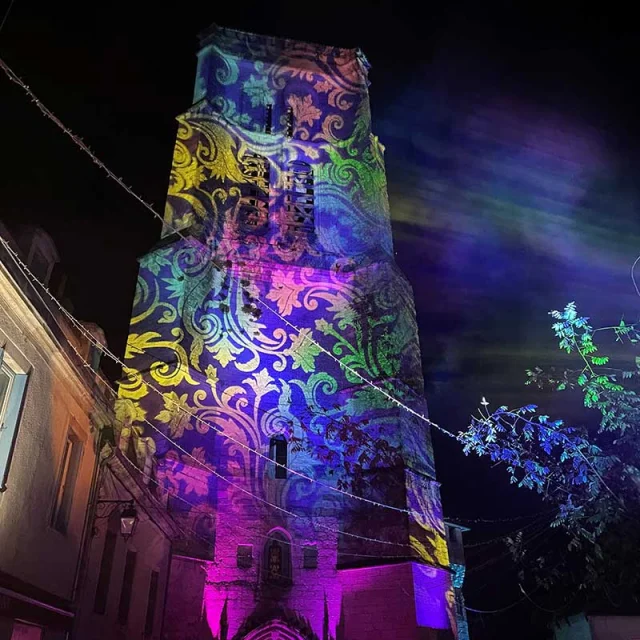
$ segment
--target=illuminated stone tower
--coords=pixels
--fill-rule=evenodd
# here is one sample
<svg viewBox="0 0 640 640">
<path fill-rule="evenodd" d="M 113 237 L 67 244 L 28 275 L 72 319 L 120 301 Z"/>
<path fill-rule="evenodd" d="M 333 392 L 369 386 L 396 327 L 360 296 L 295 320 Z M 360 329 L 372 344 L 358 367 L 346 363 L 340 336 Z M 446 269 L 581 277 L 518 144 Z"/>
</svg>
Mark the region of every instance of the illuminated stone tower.
<svg viewBox="0 0 640 640">
<path fill-rule="evenodd" d="M 330 640 L 454 638 L 453 595 L 428 425 L 388 399 L 379 389 L 421 414 L 426 413 L 412 291 L 394 263 L 382 146 L 371 132 L 366 59 L 360 52 L 255 35 L 214 27 L 202 36 L 193 106 L 179 118 L 162 241 L 142 259 L 127 351 L 130 379 L 121 385 L 118 412 L 130 444 L 185 534 L 175 549 L 165 615 L 165 638 Z"/>
</svg>

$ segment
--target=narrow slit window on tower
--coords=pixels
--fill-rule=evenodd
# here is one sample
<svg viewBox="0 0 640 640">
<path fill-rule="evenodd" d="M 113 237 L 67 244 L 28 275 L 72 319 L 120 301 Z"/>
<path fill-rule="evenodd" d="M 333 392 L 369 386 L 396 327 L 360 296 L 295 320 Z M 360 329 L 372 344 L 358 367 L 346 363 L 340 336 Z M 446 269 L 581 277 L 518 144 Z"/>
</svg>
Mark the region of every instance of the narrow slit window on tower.
<svg viewBox="0 0 640 640">
<path fill-rule="evenodd" d="M 106 533 L 96 589 L 94 601 L 94 613 L 101 614 L 105 614 L 109 590 L 113 561 L 117 543 L 117 533 L 109 528 Z"/>
<path fill-rule="evenodd" d="M 293 137 L 294 129 L 294 115 L 293 108 L 289 106 L 286 112 L 286 136 L 290 138 Z"/>
<path fill-rule="evenodd" d="M 270 134 L 272 133 L 273 105 L 272 104 L 267 104 L 265 110 L 265 133 Z"/>
<path fill-rule="evenodd" d="M 270 439 L 270 459 L 277 464 L 274 465 L 274 477 L 277 479 L 287 479 L 288 452 L 287 447 L 287 442 L 284 436 L 278 435 Z"/>
<path fill-rule="evenodd" d="M 300 233 L 312 233 L 314 229 L 314 183 L 312 167 L 307 163 L 299 161 L 289 163 L 285 179 L 285 209 L 287 213 L 287 230 L 295 234 Z"/>
<path fill-rule="evenodd" d="M 158 590 L 159 572 L 157 571 L 151 571 L 148 597 L 147 602 L 147 607 L 145 619 L 144 636 L 148 637 L 152 636 L 153 632 L 156 610 Z"/>
<path fill-rule="evenodd" d="M 253 546 L 248 544 L 238 544 L 236 552 L 236 564 L 238 568 L 251 568 L 253 561 Z"/>
</svg>

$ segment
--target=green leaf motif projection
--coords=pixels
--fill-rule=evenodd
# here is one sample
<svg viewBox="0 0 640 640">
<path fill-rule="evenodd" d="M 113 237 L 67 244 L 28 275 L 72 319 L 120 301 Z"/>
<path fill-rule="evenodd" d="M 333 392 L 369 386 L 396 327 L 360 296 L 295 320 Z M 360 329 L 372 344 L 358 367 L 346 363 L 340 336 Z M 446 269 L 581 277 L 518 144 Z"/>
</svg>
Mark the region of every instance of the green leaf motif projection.
<svg viewBox="0 0 640 640">
<path fill-rule="evenodd" d="M 298 333 L 290 334 L 291 344 L 284 352 L 284 354 L 291 357 L 293 370 L 300 368 L 306 373 L 310 373 L 315 371 L 315 357 L 321 353 L 319 347 L 310 340 L 311 333 L 311 329 L 303 329 Z"/>
<path fill-rule="evenodd" d="M 243 83 L 243 91 L 249 96 L 253 107 L 271 104 L 273 100 L 274 92 L 269 86 L 267 77 L 263 76 L 252 76 L 249 79 Z"/>
</svg>

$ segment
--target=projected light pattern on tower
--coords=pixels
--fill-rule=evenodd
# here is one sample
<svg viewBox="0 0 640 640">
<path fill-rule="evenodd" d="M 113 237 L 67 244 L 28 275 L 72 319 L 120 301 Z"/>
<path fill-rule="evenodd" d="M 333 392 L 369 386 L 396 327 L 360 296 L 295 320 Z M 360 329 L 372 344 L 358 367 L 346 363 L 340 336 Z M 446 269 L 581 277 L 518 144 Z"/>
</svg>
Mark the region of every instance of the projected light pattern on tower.
<svg viewBox="0 0 640 640">
<path fill-rule="evenodd" d="M 181 554 L 204 561 L 205 577 L 197 577 L 175 558 L 168 604 L 167 637 L 191 638 L 203 614 L 215 638 L 366 638 L 365 618 L 385 620 L 384 605 L 410 620 L 387 637 L 413 638 L 420 627 L 455 630 L 445 534 L 428 427 L 363 380 L 367 380 L 421 414 L 426 414 L 412 290 L 393 259 L 382 145 L 371 132 L 366 59 L 358 52 L 214 28 L 201 39 L 194 105 L 179 117 L 162 241 L 141 259 L 126 355 L 127 375 L 120 387 L 117 414 L 122 426 L 122 448 L 135 450 L 140 464 L 147 463 L 170 509 L 186 532 Z M 356 603 L 368 594 L 372 597 L 368 614 Z M 375 605 L 373 593 L 382 593 L 385 604 Z M 165 439 L 150 429 L 147 420 L 166 434 Z"/>
</svg>

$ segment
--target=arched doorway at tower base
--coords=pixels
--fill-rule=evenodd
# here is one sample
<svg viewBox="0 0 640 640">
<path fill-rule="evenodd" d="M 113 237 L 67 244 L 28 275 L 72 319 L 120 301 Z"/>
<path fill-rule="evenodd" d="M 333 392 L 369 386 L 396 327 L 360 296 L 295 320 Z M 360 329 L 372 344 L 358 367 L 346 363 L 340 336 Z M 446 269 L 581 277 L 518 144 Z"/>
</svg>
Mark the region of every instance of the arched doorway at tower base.
<svg viewBox="0 0 640 640">
<path fill-rule="evenodd" d="M 282 621 L 276 620 L 271 621 L 262 625 L 258 628 L 253 630 L 248 634 L 244 636 L 243 640 L 310 640 L 305 636 L 301 635 L 298 631 L 292 629 Z"/>
</svg>

